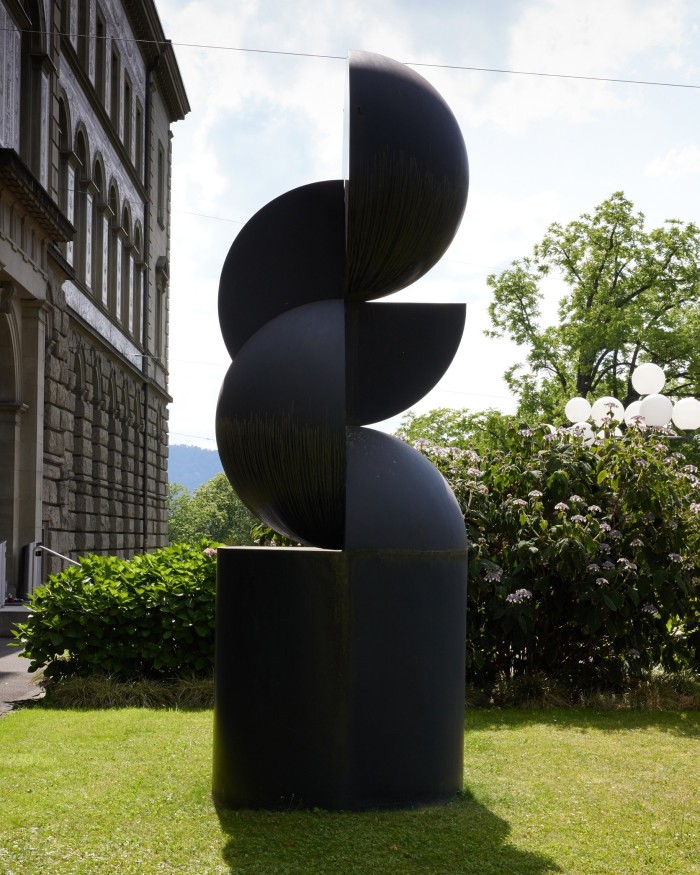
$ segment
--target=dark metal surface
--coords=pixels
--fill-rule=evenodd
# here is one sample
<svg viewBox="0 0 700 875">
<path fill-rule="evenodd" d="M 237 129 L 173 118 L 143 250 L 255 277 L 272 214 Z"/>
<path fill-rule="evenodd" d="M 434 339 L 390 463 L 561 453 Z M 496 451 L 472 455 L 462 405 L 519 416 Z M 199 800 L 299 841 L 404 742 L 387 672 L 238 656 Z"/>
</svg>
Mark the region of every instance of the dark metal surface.
<svg viewBox="0 0 700 875">
<path fill-rule="evenodd" d="M 405 443 L 387 434 L 367 428 L 348 427 L 347 432 L 347 472 L 346 515 L 344 544 L 347 549 L 370 550 L 394 549 L 417 550 L 466 550 L 467 541 L 463 515 L 449 485 L 429 460 Z"/>
<path fill-rule="evenodd" d="M 347 297 L 354 300 L 370 300 L 403 288 L 419 279 L 442 257 L 458 229 L 466 204 L 468 189 L 468 163 L 463 138 L 455 117 L 442 97 L 424 78 L 404 65 L 383 56 L 365 52 L 351 52 L 349 60 L 349 174 L 347 197 Z"/>
<path fill-rule="evenodd" d="M 466 554 L 463 550 L 430 552 L 384 551 L 324 551 L 277 548 L 222 548 L 218 553 L 216 684 L 213 797 L 219 806 L 279 808 L 319 806 L 330 809 L 351 809 L 435 803 L 452 797 L 462 786 Z"/>
<path fill-rule="evenodd" d="M 345 215 L 344 184 L 341 179 L 314 183 L 289 191 L 267 204 L 248 221 L 233 242 L 223 266 L 219 289 L 219 317 L 223 338 L 232 359 L 252 335 L 269 321 L 287 310 L 318 300 L 343 297 L 345 265 Z"/>
<path fill-rule="evenodd" d="M 345 480 L 345 367 L 343 302 L 330 300 L 308 304 L 286 312 L 266 324 L 244 344 L 226 376 L 219 397 L 216 419 L 217 444 L 224 471 L 243 502 L 268 525 L 290 538 L 321 547 L 340 548 L 343 543 Z"/>
<path fill-rule="evenodd" d="M 233 360 L 221 390 L 216 417 L 217 444 L 225 472 L 239 496 L 263 521 L 289 538 L 328 549 L 221 548 L 218 559 L 213 798 L 222 806 L 361 808 L 438 802 L 461 788 L 466 604 L 466 535 L 462 513 L 446 481 L 424 456 L 391 436 L 361 426 L 401 412 L 431 389 L 447 369 L 459 345 L 466 315 L 463 305 L 367 304 L 416 280 L 439 260 L 457 230 L 466 203 L 468 170 L 464 143 L 451 111 L 437 93 L 420 75 L 382 56 L 354 52 L 350 59 L 350 180 L 317 183 L 290 191 L 261 209 L 240 232 L 225 262 L 218 294 L 222 333 Z"/>
<path fill-rule="evenodd" d="M 363 425 L 384 420 L 410 407 L 436 385 L 450 365 L 462 338 L 467 307 L 461 304 L 361 303 L 347 302 L 346 307 L 347 420 L 349 425 Z"/>
</svg>

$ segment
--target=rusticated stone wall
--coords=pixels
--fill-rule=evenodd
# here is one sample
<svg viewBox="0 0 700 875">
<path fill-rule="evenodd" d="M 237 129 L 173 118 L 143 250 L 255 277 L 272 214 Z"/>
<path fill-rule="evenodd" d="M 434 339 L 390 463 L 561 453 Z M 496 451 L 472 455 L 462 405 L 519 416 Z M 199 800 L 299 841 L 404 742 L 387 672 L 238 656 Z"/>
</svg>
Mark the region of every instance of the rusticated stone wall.
<svg viewBox="0 0 700 875">
<path fill-rule="evenodd" d="M 128 556 L 167 544 L 167 396 L 150 382 L 147 386 L 138 367 L 128 367 L 69 313 L 63 292 L 58 288 L 47 308 L 45 391 L 43 513 L 44 542 L 53 549 L 71 557 L 92 553 Z M 48 573 L 58 570 L 61 564 L 47 554 L 44 559 Z"/>
</svg>

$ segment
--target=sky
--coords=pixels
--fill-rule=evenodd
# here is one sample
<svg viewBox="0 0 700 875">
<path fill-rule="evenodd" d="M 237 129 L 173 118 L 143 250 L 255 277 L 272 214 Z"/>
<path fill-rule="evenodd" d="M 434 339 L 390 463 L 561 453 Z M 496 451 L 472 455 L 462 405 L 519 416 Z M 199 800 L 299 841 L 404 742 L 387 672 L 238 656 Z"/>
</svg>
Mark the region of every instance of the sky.
<svg viewBox="0 0 700 875">
<path fill-rule="evenodd" d="M 514 413 L 516 405 L 502 377 L 507 367 L 524 359 L 527 351 L 504 339 L 488 339 L 490 291 L 485 279 L 529 254 L 552 222 L 566 223 L 590 212 L 615 191 L 624 191 L 653 229 L 668 219 L 700 222 L 700 5 L 694 0 L 480 0 L 354 0 L 349 4 L 330 0 L 156 0 L 164 31 L 173 43 L 192 111 L 173 127 L 169 361 L 170 365 L 170 442 L 214 449 L 214 419 L 219 388 L 230 362 L 220 334 L 217 311 L 219 277 L 228 249 L 245 222 L 274 197 L 306 183 L 343 177 L 344 108 L 348 51 L 373 51 L 410 65 L 442 93 L 461 126 L 469 157 L 470 190 L 463 222 L 444 258 L 418 282 L 392 297 L 398 301 L 467 303 L 464 338 L 452 365 L 435 389 L 412 408 L 419 413 L 443 406 Z M 552 325 L 565 287 L 555 275 L 546 281 L 543 322 Z M 562 75 L 672 83 L 675 87 L 567 78 Z M 402 417 L 373 426 L 394 432 Z"/>
</svg>

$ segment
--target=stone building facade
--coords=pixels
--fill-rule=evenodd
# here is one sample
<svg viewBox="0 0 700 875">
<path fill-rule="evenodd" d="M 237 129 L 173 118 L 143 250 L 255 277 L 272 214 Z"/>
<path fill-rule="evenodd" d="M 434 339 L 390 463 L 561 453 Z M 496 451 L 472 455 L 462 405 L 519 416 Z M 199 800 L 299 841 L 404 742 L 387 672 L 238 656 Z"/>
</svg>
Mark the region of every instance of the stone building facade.
<svg viewBox="0 0 700 875">
<path fill-rule="evenodd" d="M 10 593 L 32 588 L 30 545 L 39 541 L 68 558 L 89 552 L 129 555 L 166 544 L 168 412 L 167 369 L 171 126 L 190 110 L 172 46 L 165 38 L 153 0 L 0 0 L 0 545 L 4 544 L 6 588 Z M 43 553 L 43 576 L 63 566 L 61 560 Z"/>
</svg>

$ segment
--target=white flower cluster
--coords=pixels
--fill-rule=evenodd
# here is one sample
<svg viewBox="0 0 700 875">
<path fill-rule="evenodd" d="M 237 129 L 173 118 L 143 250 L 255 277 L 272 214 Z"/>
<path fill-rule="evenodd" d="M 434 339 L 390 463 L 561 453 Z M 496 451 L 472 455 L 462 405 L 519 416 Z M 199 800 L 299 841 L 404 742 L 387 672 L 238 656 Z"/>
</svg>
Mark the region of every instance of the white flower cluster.
<svg viewBox="0 0 700 875">
<path fill-rule="evenodd" d="M 512 593 L 511 593 L 506 596 L 506 601 L 515 604 L 519 604 L 523 602 L 532 598 L 532 592 L 524 588 L 521 588 Z"/>
</svg>

